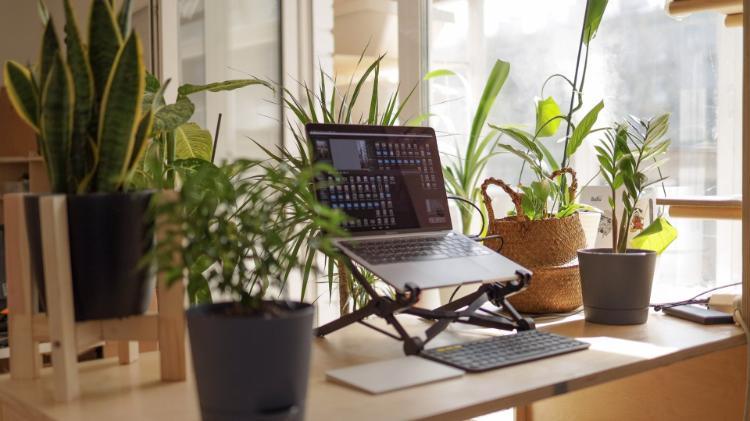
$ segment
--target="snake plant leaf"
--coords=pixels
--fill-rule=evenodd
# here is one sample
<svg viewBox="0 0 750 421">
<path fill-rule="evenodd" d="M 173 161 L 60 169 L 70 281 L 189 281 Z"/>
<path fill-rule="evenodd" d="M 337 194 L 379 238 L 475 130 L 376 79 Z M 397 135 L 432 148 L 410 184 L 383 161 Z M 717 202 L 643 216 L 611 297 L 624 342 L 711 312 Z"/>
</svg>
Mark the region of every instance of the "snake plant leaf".
<svg viewBox="0 0 750 421">
<path fill-rule="evenodd" d="M 137 128 L 134 140 L 133 151 L 129 165 L 130 169 L 127 171 L 131 171 L 134 166 L 141 160 L 145 152 L 147 144 L 147 141 L 150 135 L 154 119 L 153 111 L 148 110 L 140 121 Z"/>
<path fill-rule="evenodd" d="M 95 90 L 98 102 L 100 101 L 106 86 L 113 64 L 122 44 L 122 38 L 110 3 L 106 0 L 93 0 L 89 22 L 89 58 L 94 81 Z"/>
<path fill-rule="evenodd" d="M 170 104 L 162 107 L 155 113 L 154 131 L 158 132 L 171 131 L 188 122 L 194 113 L 195 107 L 193 103 L 185 96 L 180 96 L 174 104 Z"/>
<path fill-rule="evenodd" d="M 568 147 L 567 156 L 572 157 L 582 144 L 586 136 L 588 136 L 597 120 L 599 114 L 604 106 L 604 102 L 601 101 L 593 107 L 581 120 L 577 126 L 575 127 L 568 143 Z"/>
<path fill-rule="evenodd" d="M 60 51 L 60 47 L 53 20 L 49 19 L 46 24 L 42 38 L 42 43 L 38 65 L 38 73 L 37 86 L 44 86 L 51 68 L 56 58 L 57 53 Z"/>
<path fill-rule="evenodd" d="M 207 161 L 211 161 L 213 143 L 211 135 L 208 131 L 203 129 L 198 125 L 194 123 L 187 123 L 178 127 L 175 131 L 175 153 L 177 159 L 198 158 Z"/>
<path fill-rule="evenodd" d="M 42 94 L 42 104 L 40 128 L 45 160 L 52 189 L 56 193 L 64 193 L 69 192 L 68 186 L 67 167 L 71 139 L 73 131 L 74 103 L 74 87 L 71 75 L 58 53 L 54 60 Z"/>
<path fill-rule="evenodd" d="M 591 40 L 595 38 L 604 13 L 607 6 L 608 0 L 588 0 L 587 3 L 586 17 L 584 23 L 584 33 L 583 42 L 587 47 Z"/>
<path fill-rule="evenodd" d="M 74 125 L 70 153 L 71 174 L 76 183 L 82 180 L 93 165 L 93 161 L 88 142 L 88 131 L 93 112 L 94 91 L 94 83 L 87 52 L 81 40 L 75 17 L 70 4 L 70 0 L 64 0 L 66 22 L 65 29 L 65 40 L 67 56 L 67 61 L 73 80 L 75 91 Z"/>
<path fill-rule="evenodd" d="M 536 110 L 536 129 L 537 137 L 546 137 L 553 136 L 557 131 L 561 123 L 562 119 L 560 118 L 562 114 L 559 106 L 551 96 L 544 99 L 537 99 Z"/>
<path fill-rule="evenodd" d="M 42 0 L 38 0 L 37 3 L 37 11 L 41 20 L 44 25 L 46 25 L 49 20 L 49 12 L 45 2 Z"/>
<path fill-rule="evenodd" d="M 145 74 L 140 43 L 136 34 L 131 33 L 115 59 L 102 101 L 98 129 L 98 136 L 100 147 L 98 168 L 95 180 L 95 191 L 110 192 L 118 190 L 125 177 L 133 153 L 134 139 L 138 124 L 138 119 L 141 114 L 142 100 L 145 83 Z"/>
<path fill-rule="evenodd" d="M 178 96 L 187 96 L 195 93 L 207 91 L 212 92 L 229 91 L 252 85 L 262 85 L 274 91 L 273 85 L 268 82 L 255 78 L 250 79 L 245 79 L 229 80 L 221 82 L 216 82 L 204 85 L 199 85 L 187 84 L 183 85 L 178 88 Z"/>
<path fill-rule="evenodd" d="M 18 63 L 13 61 L 7 61 L 4 67 L 4 81 L 10 102 L 22 120 L 28 124 L 35 132 L 39 133 L 38 121 L 39 105 L 39 99 L 33 85 L 32 75 L 29 69 Z"/>
<path fill-rule="evenodd" d="M 118 25 L 120 32 L 122 36 L 126 36 L 130 33 L 131 29 L 132 21 L 132 0 L 123 0 L 120 10 L 117 17 Z"/>
</svg>

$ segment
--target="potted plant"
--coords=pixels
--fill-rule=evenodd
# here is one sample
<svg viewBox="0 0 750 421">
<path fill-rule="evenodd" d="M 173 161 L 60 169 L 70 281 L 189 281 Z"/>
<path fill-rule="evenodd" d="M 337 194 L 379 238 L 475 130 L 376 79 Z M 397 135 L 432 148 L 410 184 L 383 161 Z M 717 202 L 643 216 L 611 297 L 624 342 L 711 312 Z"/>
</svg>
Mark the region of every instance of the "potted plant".
<svg viewBox="0 0 750 421">
<path fill-rule="evenodd" d="M 612 225 L 613 239 L 612 248 L 600 249 L 586 249 L 578 251 L 585 318 L 590 322 L 610 324 L 637 324 L 646 322 L 657 253 L 652 250 L 628 248 L 628 233 L 638 200 L 648 187 L 665 179 L 659 173 L 659 177 L 649 177 L 650 173 L 658 170 L 671 142 L 665 138 L 669 123 L 669 115 L 665 114 L 648 120 L 620 124 L 606 131 L 606 140 L 596 147 L 601 174 L 612 192 L 608 202 L 612 209 L 613 221 Z M 620 194 L 622 198 L 623 209 L 617 209 L 615 197 Z M 652 231 L 646 227 L 644 234 Z"/>
<path fill-rule="evenodd" d="M 70 250 L 76 320 L 113 318 L 142 313 L 146 310 L 152 295 L 154 278 L 150 268 L 138 264 L 152 246 L 152 221 L 148 212 L 152 193 L 147 191 L 126 191 L 126 184 L 147 140 L 153 120 L 153 113 L 142 108 L 145 72 L 139 38 L 130 28 L 130 2 L 124 2 L 123 8 L 116 15 L 109 0 L 93 0 L 91 7 L 88 44 L 83 42 L 69 2 L 65 0 L 65 49 L 58 40 L 54 24 L 42 2 L 40 10 L 45 25 L 39 63 L 32 69 L 11 60 L 4 65 L 4 78 L 12 105 L 24 121 L 36 132 L 53 193 L 67 195 Z M 31 246 L 37 250 L 31 260 L 41 263 L 40 237 L 30 230 Z M 34 196 L 25 202 L 32 213 L 37 204 Z M 36 266 L 37 282 L 43 288 L 40 268 Z M 34 215 L 29 215 L 30 227 L 36 225 Z"/>
<path fill-rule="evenodd" d="M 205 279 L 213 289 L 221 293 L 225 301 L 195 306 L 186 311 L 194 369 L 203 420 L 268 419 L 303 420 L 310 355 L 314 310 L 311 304 L 280 300 L 279 296 L 291 271 L 303 273 L 315 268 L 295 246 L 296 239 L 307 234 L 304 229 L 311 226 L 321 234 L 306 245 L 313 252 L 336 255 L 329 236 L 343 235 L 340 225 L 344 218 L 343 214 L 317 203 L 310 186 L 327 166 L 309 167 L 290 175 L 291 167 L 261 165 L 257 162 L 240 161 L 217 168 L 205 166 L 187 174 L 177 201 L 159 206 L 158 213 L 174 241 L 161 243 L 157 248 L 157 259 L 166 259 L 158 266 L 165 269 L 169 280 L 177 280 L 199 260 L 218 262 L 204 272 Z M 203 288 L 203 280 L 189 276 L 188 289 Z M 300 220 L 308 221 L 306 225 L 299 225 Z M 174 265 L 174 255 L 179 263 Z"/>
<path fill-rule="evenodd" d="M 604 105 L 603 101 L 598 102 L 575 123 L 573 118 L 583 105 L 583 88 L 587 69 L 589 45 L 595 36 L 607 5 L 607 0 L 587 0 L 582 26 L 574 77 L 570 79 L 558 73 L 547 78 L 542 85 L 541 96 L 534 101 L 536 118 L 533 129 L 528 131 L 517 125 L 489 125 L 491 130 L 486 137 L 495 136 L 493 148 L 481 159 L 466 160 L 466 165 L 474 161 L 482 163 L 491 156 L 504 151 L 520 158 L 521 167 L 515 189 L 501 180 L 489 177 L 480 188 L 488 216 L 487 235 L 500 237 L 486 241 L 485 245 L 534 271 L 534 279 L 527 289 L 508 299 L 520 311 L 530 313 L 561 313 L 571 311 L 581 306 L 580 281 L 576 258 L 577 250 L 585 247 L 587 236 L 582 227 L 580 212 L 591 209 L 578 203 L 576 173 L 568 164 L 588 136 L 598 131 L 594 126 Z M 495 215 L 487 188 L 493 184 L 501 187 L 511 198 L 514 208 L 507 217 Z M 571 89 L 569 107 L 565 114 L 552 96 L 545 97 L 545 90 L 550 83 L 557 80 L 565 82 Z M 562 157 L 558 160 L 544 141 L 558 134 L 563 122 L 566 124 Z M 527 185 L 522 185 L 523 173 L 527 168 L 532 172 L 532 181 Z M 590 213 L 595 220 L 586 226 L 595 231 L 599 213 Z"/>
</svg>

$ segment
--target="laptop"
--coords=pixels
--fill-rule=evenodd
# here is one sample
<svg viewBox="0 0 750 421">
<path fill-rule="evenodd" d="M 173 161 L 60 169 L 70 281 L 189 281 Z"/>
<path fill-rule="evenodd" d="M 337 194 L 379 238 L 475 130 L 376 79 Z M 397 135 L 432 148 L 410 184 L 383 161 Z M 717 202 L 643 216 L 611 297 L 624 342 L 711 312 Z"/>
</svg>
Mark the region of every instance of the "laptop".
<svg viewBox="0 0 750 421">
<path fill-rule="evenodd" d="M 323 124 L 306 124 L 306 133 L 312 146 L 314 162 L 326 162 L 336 169 L 340 177 L 337 181 L 333 176 L 314 189 L 319 201 L 333 208 L 340 209 L 350 218 L 343 224 L 350 237 L 334 239 L 335 244 L 349 257 L 397 289 L 403 291 L 408 282 L 425 289 L 484 282 L 501 282 L 517 279 L 516 271 L 530 271 L 462 234 L 453 231 L 435 133 L 432 128 Z"/>
</svg>

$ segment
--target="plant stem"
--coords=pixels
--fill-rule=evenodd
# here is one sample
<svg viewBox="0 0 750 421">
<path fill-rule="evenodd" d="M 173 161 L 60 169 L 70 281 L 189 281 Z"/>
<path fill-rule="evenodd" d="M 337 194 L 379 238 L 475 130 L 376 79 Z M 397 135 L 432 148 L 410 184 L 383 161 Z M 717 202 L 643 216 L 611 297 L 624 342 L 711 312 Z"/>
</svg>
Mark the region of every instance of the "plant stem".
<svg viewBox="0 0 750 421">
<path fill-rule="evenodd" d="M 612 223 L 611 221 L 612 229 L 612 251 L 617 254 L 618 250 L 618 229 L 616 207 L 616 190 L 611 188 L 613 202 L 612 209 Z"/>
<path fill-rule="evenodd" d="M 578 90 L 578 75 L 581 62 L 581 55 L 584 43 L 585 25 L 589 9 L 589 1 L 587 0 L 585 10 L 583 22 L 580 36 L 575 70 L 573 82 L 573 86 L 569 103 L 569 109 L 567 121 L 566 132 L 563 154 L 563 158 L 561 162 L 561 167 L 567 166 L 568 156 L 567 152 L 571 128 L 572 128 L 571 123 L 574 102 L 576 93 Z"/>
</svg>

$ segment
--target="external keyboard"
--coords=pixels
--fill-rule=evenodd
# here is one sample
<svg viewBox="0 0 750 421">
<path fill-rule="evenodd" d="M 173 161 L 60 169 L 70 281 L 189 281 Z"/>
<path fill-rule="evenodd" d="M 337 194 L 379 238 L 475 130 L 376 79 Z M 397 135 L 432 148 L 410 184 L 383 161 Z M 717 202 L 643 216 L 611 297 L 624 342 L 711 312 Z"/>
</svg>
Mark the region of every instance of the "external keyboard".
<svg viewBox="0 0 750 421">
<path fill-rule="evenodd" d="M 451 258 L 477 256 L 492 253 L 492 251 L 464 236 L 453 233 L 443 235 L 433 236 L 396 238 L 384 240 L 352 240 L 341 243 L 346 247 L 350 249 L 371 264 L 381 264 L 443 259 Z"/>
<path fill-rule="evenodd" d="M 529 361 L 544 358 L 575 351 L 587 349 L 590 344 L 559 335 L 532 330 L 527 330 L 514 334 L 498 336 L 466 343 L 424 350 L 420 355 L 426 358 L 462 369 L 469 372 L 480 372 Z"/>
</svg>

